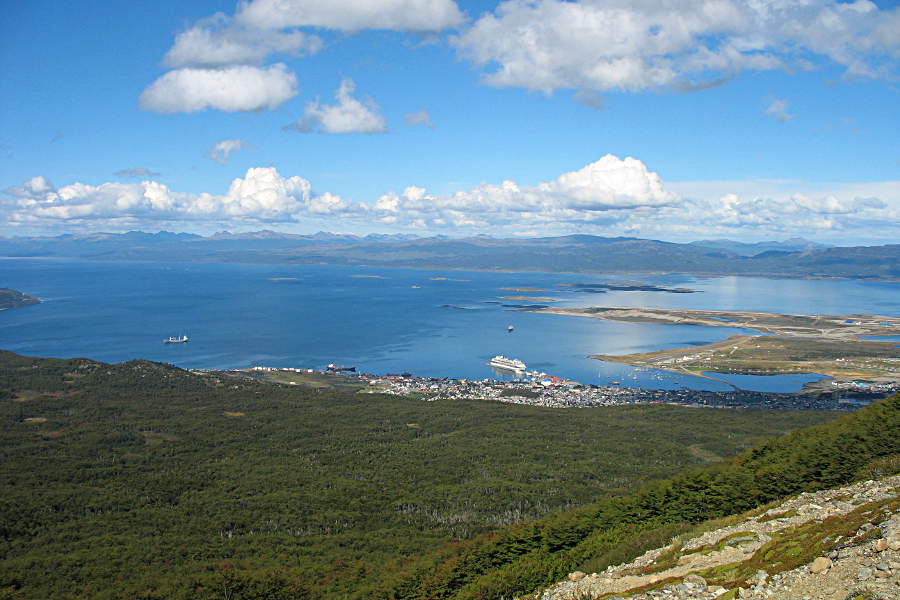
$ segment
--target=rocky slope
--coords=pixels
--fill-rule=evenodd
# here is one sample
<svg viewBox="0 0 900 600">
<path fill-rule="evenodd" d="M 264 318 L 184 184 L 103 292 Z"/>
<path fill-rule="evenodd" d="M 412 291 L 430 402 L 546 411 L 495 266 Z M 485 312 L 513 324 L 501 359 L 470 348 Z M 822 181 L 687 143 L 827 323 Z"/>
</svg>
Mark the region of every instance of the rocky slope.
<svg viewBox="0 0 900 600">
<path fill-rule="evenodd" d="M 539 600 L 654 599 L 703 600 L 740 598 L 782 600 L 900 600 L 900 475 L 874 481 L 867 481 L 837 489 L 805 494 L 735 519 L 713 530 L 680 536 L 667 546 L 647 552 L 630 563 L 610 567 L 601 573 L 573 572 L 566 579 L 534 597 Z"/>
</svg>

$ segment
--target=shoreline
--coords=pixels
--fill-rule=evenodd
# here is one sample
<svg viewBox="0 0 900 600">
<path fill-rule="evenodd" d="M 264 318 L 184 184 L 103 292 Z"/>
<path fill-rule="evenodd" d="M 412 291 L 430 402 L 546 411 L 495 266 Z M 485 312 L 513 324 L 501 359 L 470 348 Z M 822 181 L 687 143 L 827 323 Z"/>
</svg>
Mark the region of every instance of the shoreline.
<svg viewBox="0 0 900 600">
<path fill-rule="evenodd" d="M 214 264 L 291 266 L 295 267 L 312 266 L 327 266 L 349 268 L 403 269 L 483 273 L 530 273 L 556 275 L 562 274 L 581 275 L 615 275 L 638 274 L 649 276 L 678 275 L 702 278 L 743 277 L 769 279 L 791 279 L 815 281 L 820 280 L 837 280 L 894 283 L 900 283 L 900 278 L 866 277 L 851 277 L 816 275 L 761 273 L 748 272 L 744 273 L 667 270 L 642 270 L 626 269 L 610 270 L 546 271 L 530 269 L 510 269 L 436 266 L 432 265 L 383 265 L 364 263 L 347 264 L 332 262 L 311 262 L 216 260 L 191 260 L 109 259 L 78 257 L 46 256 L 0 256 L 0 260 L 52 260 L 106 263 L 183 264 Z"/>
<path fill-rule="evenodd" d="M 333 386 L 337 389 L 354 389 L 358 393 L 400 395 L 425 401 L 456 400 L 474 400 L 495 401 L 549 408 L 586 408 L 648 404 L 665 404 L 685 407 L 731 409 L 806 410 L 853 410 L 898 391 L 894 390 L 851 390 L 835 395 L 835 391 L 803 392 L 760 392 L 738 389 L 726 391 L 632 388 L 620 386 L 585 385 L 560 378 L 550 384 L 539 384 L 535 381 L 484 379 L 477 380 L 442 377 L 423 377 L 404 374 L 334 373 L 318 370 L 258 366 L 245 369 L 219 370 L 191 370 L 200 375 L 241 377 L 282 385 L 310 387 L 319 390 Z"/>
<path fill-rule="evenodd" d="M 548 307 L 528 312 L 574 316 L 635 323 L 739 328 L 759 332 L 759 335 L 735 334 L 716 342 L 673 349 L 621 355 L 589 355 L 594 359 L 710 379 L 735 386 L 732 382 L 714 375 L 778 376 L 800 374 L 813 374 L 829 379 L 830 385 L 840 387 L 856 382 L 883 383 L 900 383 L 900 350 L 895 342 L 866 339 L 871 336 L 891 336 L 900 332 L 900 317 L 865 314 L 823 315 L 803 315 L 745 311 L 727 311 L 617 307 L 560 308 Z M 804 384 L 804 389 L 813 393 L 822 387 L 820 380 Z"/>
</svg>

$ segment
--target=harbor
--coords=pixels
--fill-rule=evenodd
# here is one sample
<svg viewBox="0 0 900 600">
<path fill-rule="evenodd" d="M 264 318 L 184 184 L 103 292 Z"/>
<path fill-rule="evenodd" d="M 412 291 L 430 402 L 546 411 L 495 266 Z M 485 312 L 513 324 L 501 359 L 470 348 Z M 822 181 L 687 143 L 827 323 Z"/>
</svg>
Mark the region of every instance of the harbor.
<svg viewBox="0 0 900 600">
<path fill-rule="evenodd" d="M 625 387 L 617 385 L 587 385 L 546 373 L 522 374 L 521 378 L 512 381 L 496 379 L 461 379 L 442 377 L 418 377 L 409 373 L 377 374 L 313 369 L 255 366 L 250 368 L 221 371 L 196 370 L 197 373 L 218 374 L 262 380 L 285 385 L 301 385 L 320 390 L 332 388 L 355 388 L 358 393 L 399 395 L 417 398 L 429 402 L 460 399 L 481 400 L 554 408 L 582 408 L 644 404 L 668 404 L 681 406 L 734 409 L 834 410 L 849 411 L 857 409 L 873 401 L 900 391 L 900 385 L 895 383 L 869 384 L 864 382 L 848 383 L 823 389 L 812 389 L 797 393 L 774 393 L 735 389 L 731 391 L 711 391 L 687 389 L 654 389 Z"/>
</svg>

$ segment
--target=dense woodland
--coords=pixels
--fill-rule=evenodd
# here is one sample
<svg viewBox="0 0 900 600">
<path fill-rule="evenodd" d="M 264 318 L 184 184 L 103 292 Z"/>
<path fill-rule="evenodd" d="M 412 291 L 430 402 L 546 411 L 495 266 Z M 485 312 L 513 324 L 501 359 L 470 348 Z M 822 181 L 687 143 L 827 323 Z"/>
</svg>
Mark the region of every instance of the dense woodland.
<svg viewBox="0 0 900 600">
<path fill-rule="evenodd" d="M 690 523 L 747 509 L 780 496 L 841 483 L 859 475 L 875 458 L 899 452 L 900 397 L 839 419 L 832 413 L 778 411 L 749 412 L 657 406 L 551 409 L 475 401 L 434 402 L 340 391 L 319 391 L 197 374 L 145 361 L 108 365 L 87 360 L 46 360 L 0 354 L 0 598 L 429 598 L 493 598 L 531 591 L 577 567 L 626 558 L 642 544 Z M 825 424 L 768 442 L 773 437 L 812 424 Z M 719 462 L 756 445 L 735 460 Z"/>
</svg>

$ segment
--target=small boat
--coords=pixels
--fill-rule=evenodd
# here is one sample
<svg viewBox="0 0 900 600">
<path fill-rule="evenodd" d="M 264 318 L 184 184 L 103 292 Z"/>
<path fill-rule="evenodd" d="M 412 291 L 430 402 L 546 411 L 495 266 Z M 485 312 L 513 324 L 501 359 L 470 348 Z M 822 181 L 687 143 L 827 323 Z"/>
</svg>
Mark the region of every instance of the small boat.
<svg viewBox="0 0 900 600">
<path fill-rule="evenodd" d="M 180 337 L 170 337 L 164 340 L 164 343 L 168 344 L 175 343 L 185 343 L 189 341 L 188 336 L 184 335 Z"/>
<path fill-rule="evenodd" d="M 341 366 L 333 364 L 329 364 L 327 367 L 327 371 L 337 372 L 344 371 L 355 372 L 357 367 L 353 366 Z"/>
<path fill-rule="evenodd" d="M 514 330 L 515 329 L 514 326 L 510 325 L 507 327 L 507 331 L 510 333 L 512 333 Z"/>
</svg>

